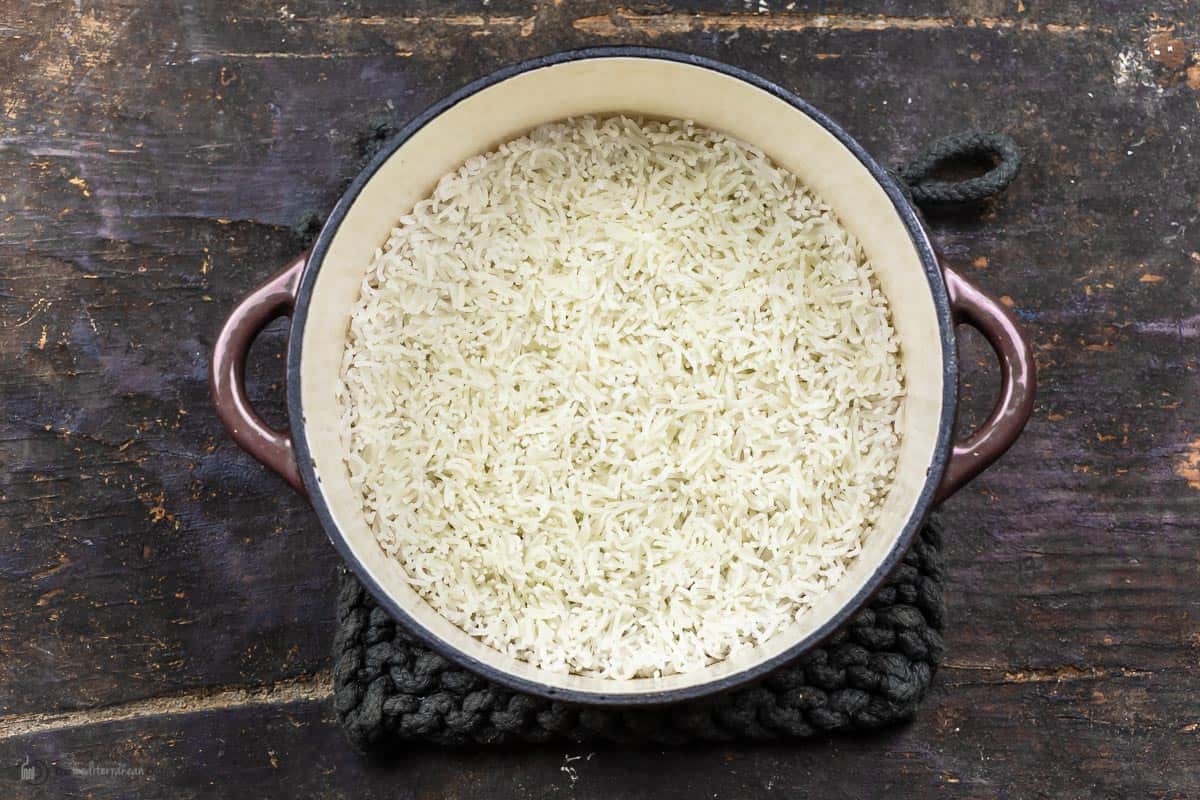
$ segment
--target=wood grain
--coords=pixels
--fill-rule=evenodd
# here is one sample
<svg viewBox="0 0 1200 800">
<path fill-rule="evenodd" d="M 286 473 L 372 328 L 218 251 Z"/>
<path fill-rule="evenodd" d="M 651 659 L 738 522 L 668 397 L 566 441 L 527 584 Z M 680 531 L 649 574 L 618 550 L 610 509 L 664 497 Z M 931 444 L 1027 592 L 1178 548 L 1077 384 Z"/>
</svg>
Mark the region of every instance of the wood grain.
<svg viewBox="0 0 1200 800">
<path fill-rule="evenodd" d="M 96 775 L 0 786 L 34 796 L 271 796 L 285 786 L 299 796 L 528 797 L 861 796 L 1050 797 L 1199 797 L 1200 651 L 1200 435 L 1196 346 L 1200 331 L 1199 56 L 1193 4 L 912 0 L 805 2 L 451 2 L 0 2 L 0 632 L 0 764 L 118 762 L 146 769 L 144 786 Z M 506 63 L 568 47 L 644 43 L 708 55 L 755 71 L 796 91 L 833 116 L 883 161 L 897 162 L 930 137 L 970 126 L 1010 132 L 1028 155 L 1017 185 L 982 219 L 945 214 L 935 219 L 940 244 L 976 283 L 1011 302 L 1036 344 L 1042 386 L 1034 421 L 1009 456 L 949 503 L 949 662 L 921 719 L 889 735 L 784 747 L 604 754 L 568 764 L 562 751 L 406 755 L 390 766 L 368 764 L 344 747 L 319 688 L 330 646 L 335 554 L 304 503 L 226 440 L 207 400 L 207 353 L 223 314 L 256 283 L 298 251 L 292 225 L 334 204 L 374 122 L 402 123 L 449 91 Z M 281 422 L 283 326 L 274 326 L 255 349 L 250 394 Z M 989 404 L 995 376 L 977 337 L 964 335 L 964 425 Z"/>
<path fill-rule="evenodd" d="M 345 746 L 326 699 L 303 699 L 275 704 L 200 709 L 188 714 L 165 714 L 0 741 L 0 761 L 16 765 L 28 755 L 47 766 L 46 782 L 31 788 L 2 773 L 28 797 L 136 796 L 141 798 L 254 797 L 462 798 L 468 800 L 508 797 L 649 800 L 764 797 L 879 797 L 1048 798 L 1191 797 L 1198 787 L 1180 757 L 1180 742 L 1195 733 L 1171 727 L 1146 704 L 1127 700 L 1145 696 L 1161 681 L 1161 702 L 1188 702 L 1192 689 L 1174 680 L 1182 677 L 1062 675 L 1017 678 L 996 674 L 961 676 L 953 669 L 944 675 L 917 724 L 879 734 L 772 745 L 691 747 L 683 751 L 550 746 L 537 748 L 446 751 L 417 748 L 367 760 Z M 143 771 L 141 775 L 85 774 L 89 766 Z"/>
</svg>

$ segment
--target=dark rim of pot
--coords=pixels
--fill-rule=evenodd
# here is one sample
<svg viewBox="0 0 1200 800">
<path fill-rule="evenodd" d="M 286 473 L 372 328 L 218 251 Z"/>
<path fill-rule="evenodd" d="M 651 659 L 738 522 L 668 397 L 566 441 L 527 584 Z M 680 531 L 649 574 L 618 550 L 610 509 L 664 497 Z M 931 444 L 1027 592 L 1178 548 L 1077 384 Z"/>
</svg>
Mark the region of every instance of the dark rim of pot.
<svg viewBox="0 0 1200 800">
<path fill-rule="evenodd" d="M 370 592 L 394 619 L 434 650 L 490 680 L 516 690 L 555 700 L 607 706 L 645 706 L 697 698 L 737 687 L 769 673 L 810 650 L 851 619 L 866 604 L 900 562 L 931 509 L 934 494 L 948 461 L 956 407 L 957 367 L 954 331 L 948 298 L 940 268 L 918 214 L 890 174 L 835 122 L 789 91 L 753 73 L 700 56 L 653 48 L 616 46 L 582 49 L 547 55 L 503 68 L 458 90 L 417 116 L 387 143 L 353 181 L 324 224 L 301 276 L 289 337 L 287 364 L 287 402 L 296 458 L 314 508 L 330 540 Z M 355 199 L 382 164 L 415 133 L 440 114 L 471 95 L 507 79 L 532 70 L 580 60 L 618 57 L 666 60 L 708 69 L 741 80 L 782 100 L 820 124 L 854 154 L 886 192 L 918 251 L 933 299 L 938 320 L 943 358 L 943 392 L 941 416 L 933 459 L 915 507 L 891 549 L 858 592 L 821 626 L 786 650 L 731 675 L 675 689 L 633 693 L 563 689 L 508 673 L 465 653 L 429 631 L 401 606 L 358 560 L 333 519 L 313 463 L 301 393 L 300 367 L 303 355 L 303 333 L 314 284 L 330 244 Z"/>
</svg>

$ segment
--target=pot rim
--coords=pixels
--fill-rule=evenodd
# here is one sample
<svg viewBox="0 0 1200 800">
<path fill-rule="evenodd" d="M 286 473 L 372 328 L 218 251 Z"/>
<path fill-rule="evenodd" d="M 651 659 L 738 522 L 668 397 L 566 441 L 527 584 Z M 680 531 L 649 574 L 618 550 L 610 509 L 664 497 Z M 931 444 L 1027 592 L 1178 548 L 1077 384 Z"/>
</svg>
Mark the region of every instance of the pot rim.
<svg viewBox="0 0 1200 800">
<path fill-rule="evenodd" d="M 310 253 L 299 281 L 288 341 L 287 364 L 287 408 L 297 464 L 312 505 L 330 541 L 375 598 L 393 618 L 434 651 L 501 685 L 548 699 L 604 706 L 649 706 L 697 698 L 732 689 L 759 678 L 816 647 L 862 609 L 900 563 L 933 507 L 935 494 L 950 457 L 957 400 L 957 361 L 953 319 L 942 271 L 918 212 L 890 173 L 878 163 L 842 127 L 795 94 L 754 73 L 701 56 L 657 48 L 626 46 L 608 46 L 557 52 L 504 67 L 461 88 L 419 114 L 386 143 L 355 178 L 329 215 Z M 316 279 L 328 248 L 356 198 L 386 160 L 426 124 L 459 102 L 491 86 L 526 72 L 568 62 L 604 58 L 637 58 L 665 60 L 708 69 L 745 82 L 784 101 L 826 129 L 859 160 L 886 193 L 915 245 L 931 292 L 938 323 L 943 360 L 943 392 L 938 432 L 926 480 L 902 531 L 861 588 L 826 621 L 786 650 L 730 675 L 674 689 L 633 693 L 566 689 L 513 675 L 462 651 L 425 628 L 381 584 L 357 558 L 332 515 L 315 468 L 306 429 L 300 377 L 303 349 L 303 332 Z"/>
</svg>

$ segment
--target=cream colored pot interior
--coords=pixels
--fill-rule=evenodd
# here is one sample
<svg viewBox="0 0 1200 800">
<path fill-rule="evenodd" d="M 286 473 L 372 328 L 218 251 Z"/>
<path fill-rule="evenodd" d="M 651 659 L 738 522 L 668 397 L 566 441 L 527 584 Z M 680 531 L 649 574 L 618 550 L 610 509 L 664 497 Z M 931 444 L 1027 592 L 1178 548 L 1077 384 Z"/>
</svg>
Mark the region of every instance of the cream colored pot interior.
<svg viewBox="0 0 1200 800">
<path fill-rule="evenodd" d="M 891 548 L 911 515 L 934 455 L 943 396 L 943 354 L 934 304 L 917 250 L 887 195 L 857 158 L 823 127 L 785 102 L 744 81 L 702 67 L 660 59 L 611 57 L 562 63 L 529 71 L 488 87 L 453 106 L 412 136 L 375 174 L 352 205 L 331 242 L 314 285 L 304 331 L 300 380 L 305 430 L 315 468 L 332 518 L 362 565 L 410 615 L 451 646 L 495 668 L 530 681 L 577 692 L 634 694 L 674 690 L 736 674 L 793 646 L 832 617 L 864 586 Z M 400 565 L 384 555 L 364 521 L 359 498 L 350 488 L 334 421 L 338 413 L 334 392 L 349 314 L 373 251 L 382 245 L 396 220 L 429 193 L 439 178 L 468 159 L 541 124 L 571 116 L 622 112 L 692 120 L 757 145 L 827 201 L 864 246 L 890 302 L 907 372 L 907 400 L 903 410 L 903 442 L 897 481 L 887 500 L 880 524 L 843 581 L 800 621 L 757 648 L 700 671 L 657 679 L 613 680 L 554 674 L 517 661 L 472 639 L 432 610 L 405 582 Z"/>
</svg>

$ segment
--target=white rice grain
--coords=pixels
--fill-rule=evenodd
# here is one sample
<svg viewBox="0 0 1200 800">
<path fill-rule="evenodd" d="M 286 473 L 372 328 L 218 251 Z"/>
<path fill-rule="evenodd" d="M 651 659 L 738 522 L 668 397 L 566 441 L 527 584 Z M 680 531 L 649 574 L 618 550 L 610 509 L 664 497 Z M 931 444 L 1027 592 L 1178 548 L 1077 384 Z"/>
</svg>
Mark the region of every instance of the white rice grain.
<svg viewBox="0 0 1200 800">
<path fill-rule="evenodd" d="M 683 673 L 725 658 L 782 630 L 841 578 L 872 527 L 895 472 L 904 374 L 887 304 L 859 245 L 820 201 L 757 149 L 691 123 L 591 117 L 545 125 L 446 176 L 397 226 L 368 269 L 351 322 L 339 390 L 350 478 L 381 546 L 401 562 L 413 586 L 439 613 L 488 645 L 549 670 L 615 678 Z"/>
</svg>

